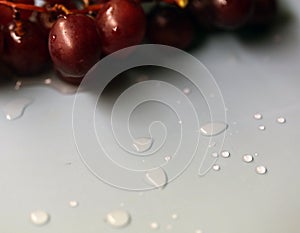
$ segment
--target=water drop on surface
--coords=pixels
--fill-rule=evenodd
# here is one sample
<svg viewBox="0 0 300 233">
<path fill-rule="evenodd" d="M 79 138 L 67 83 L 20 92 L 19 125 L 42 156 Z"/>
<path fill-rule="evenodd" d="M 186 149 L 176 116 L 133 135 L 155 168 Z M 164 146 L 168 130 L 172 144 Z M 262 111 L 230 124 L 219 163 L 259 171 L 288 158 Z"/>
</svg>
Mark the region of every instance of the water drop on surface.
<svg viewBox="0 0 300 233">
<path fill-rule="evenodd" d="M 154 222 L 150 223 L 150 228 L 154 230 L 160 229 L 159 228 L 159 224 L 157 222 Z"/>
<path fill-rule="evenodd" d="M 258 128 L 259 130 L 264 131 L 266 130 L 266 127 L 264 125 L 260 125 Z"/>
<path fill-rule="evenodd" d="M 228 151 L 222 151 L 221 154 L 222 157 L 225 158 L 229 158 L 230 156 L 230 152 Z"/>
<path fill-rule="evenodd" d="M 44 225 L 49 222 L 50 217 L 48 213 L 42 210 L 36 210 L 30 213 L 30 219 L 33 224 L 38 225 Z"/>
<path fill-rule="evenodd" d="M 171 156 L 167 156 L 163 159 L 168 162 L 173 158 Z"/>
<path fill-rule="evenodd" d="M 190 89 L 186 87 L 186 88 L 183 89 L 183 93 L 187 95 L 191 93 L 191 90 Z"/>
<path fill-rule="evenodd" d="M 174 214 L 171 215 L 171 217 L 173 220 L 177 220 L 179 217 L 179 215 L 174 213 Z"/>
<path fill-rule="evenodd" d="M 253 119 L 260 120 L 263 118 L 263 115 L 259 113 L 256 113 L 256 115 L 255 113 L 253 117 L 255 118 Z"/>
<path fill-rule="evenodd" d="M 108 224 L 112 226 L 117 228 L 121 228 L 127 226 L 130 222 L 130 217 L 129 213 L 123 210 L 115 210 L 113 211 L 112 211 L 107 214 L 105 219 Z"/>
<path fill-rule="evenodd" d="M 254 154 L 254 156 L 258 156 L 259 155 L 256 151 Z"/>
<path fill-rule="evenodd" d="M 142 138 L 135 139 L 133 143 L 133 146 L 136 151 L 141 153 L 144 152 L 148 151 L 151 147 L 153 144 L 153 139 L 151 138 L 146 137 L 142 137 Z"/>
<path fill-rule="evenodd" d="M 218 135 L 222 133 L 228 128 L 228 124 L 227 124 L 223 122 L 211 122 L 204 125 L 200 128 L 200 133 L 204 136 L 214 136 Z"/>
<path fill-rule="evenodd" d="M 247 154 L 243 156 L 243 161 L 247 163 L 249 163 L 253 161 L 254 159 L 252 155 Z"/>
<path fill-rule="evenodd" d="M 70 207 L 74 208 L 78 207 L 79 203 L 76 201 L 70 201 L 69 204 Z"/>
<path fill-rule="evenodd" d="M 256 169 L 255 168 L 257 174 L 263 175 L 267 173 L 267 168 L 264 166 L 257 166 Z"/>
<path fill-rule="evenodd" d="M 212 165 L 214 166 L 212 167 L 214 171 L 220 171 L 221 168 L 220 165 L 214 164 L 216 165 Z"/>
<path fill-rule="evenodd" d="M 5 107 L 4 105 L 3 111 L 5 114 L 7 120 L 13 120 L 21 117 L 23 114 L 27 106 L 31 104 L 32 102 L 32 100 L 27 98 L 19 98 L 9 102 Z"/>
<path fill-rule="evenodd" d="M 165 171 L 161 168 L 157 168 L 146 172 L 145 177 L 146 181 L 151 185 L 157 188 L 164 188 L 166 185 L 168 181 L 167 175 L 166 175 Z"/>
<path fill-rule="evenodd" d="M 283 117 L 279 117 L 278 116 L 277 121 L 279 124 L 283 124 L 286 123 L 286 119 Z"/>
</svg>

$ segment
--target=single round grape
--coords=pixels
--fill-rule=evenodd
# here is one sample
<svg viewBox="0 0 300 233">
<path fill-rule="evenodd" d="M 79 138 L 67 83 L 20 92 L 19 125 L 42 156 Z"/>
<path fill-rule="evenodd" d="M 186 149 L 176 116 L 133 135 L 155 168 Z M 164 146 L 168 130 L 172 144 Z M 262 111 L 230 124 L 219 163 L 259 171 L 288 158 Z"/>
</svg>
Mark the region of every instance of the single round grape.
<svg viewBox="0 0 300 233">
<path fill-rule="evenodd" d="M 186 13 L 180 9 L 176 7 L 170 6 L 164 7 L 156 7 L 149 15 L 147 34 L 147 36 L 152 43 L 158 44 L 162 44 L 184 49 L 188 48 L 194 40 L 195 31 L 194 26 L 192 21 Z"/>
<path fill-rule="evenodd" d="M 253 13 L 249 21 L 249 24 L 262 25 L 267 25 L 271 23 L 274 19 L 277 13 L 278 7 L 278 5 L 277 0 L 256 0 Z"/>
<path fill-rule="evenodd" d="M 244 25 L 251 15 L 253 11 L 255 1 L 253 0 L 211 0 L 212 6 L 212 11 L 214 22 L 215 25 L 220 28 L 227 29 L 236 29 Z"/>
<path fill-rule="evenodd" d="M 2 5 L 0 5 L 0 25 L 6 25 L 13 21 L 13 18 L 14 12 L 10 7 Z M 20 19 L 27 20 L 31 16 L 32 12 L 33 11 L 21 10 L 20 11 Z M 33 5 L 34 4 L 34 0 L 8 0 L 8 1 L 16 3 L 20 3 Z"/>
<path fill-rule="evenodd" d="M 4 47 L 2 57 L 3 61 L 18 75 L 32 75 L 44 70 L 49 63 L 50 59 L 47 46 L 47 39 L 37 24 L 27 21 L 12 21 L 9 25 L 5 26 L 4 31 Z"/>
<path fill-rule="evenodd" d="M 93 65 L 100 59 L 101 53 L 101 43 L 94 20 L 88 16 L 80 14 L 72 14 L 66 16 L 60 17 L 53 26 L 49 34 L 48 44 L 51 57 L 56 69 L 64 76 L 67 77 L 82 78 Z"/>
<path fill-rule="evenodd" d="M 100 34 L 102 49 L 105 54 L 109 54 L 123 48 L 135 45 L 140 44 L 144 37 L 145 32 L 146 28 L 146 17 L 141 5 L 131 0 L 109 0 L 103 7 L 99 12 L 96 18 L 97 27 Z"/>
<path fill-rule="evenodd" d="M 200 26 L 207 29 L 212 28 L 212 23 L 213 19 L 212 14 L 212 7 L 211 0 L 190 0 L 188 5 L 187 8 L 188 12 L 190 12 L 193 17 Z"/>
</svg>

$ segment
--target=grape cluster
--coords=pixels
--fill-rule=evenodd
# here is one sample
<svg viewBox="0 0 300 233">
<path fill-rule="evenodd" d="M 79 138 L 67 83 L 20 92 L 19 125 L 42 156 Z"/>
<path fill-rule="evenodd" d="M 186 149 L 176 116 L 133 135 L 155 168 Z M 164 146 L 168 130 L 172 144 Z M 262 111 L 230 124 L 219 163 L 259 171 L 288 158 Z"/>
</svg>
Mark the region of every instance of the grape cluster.
<svg viewBox="0 0 300 233">
<path fill-rule="evenodd" d="M 169 45 L 182 49 L 188 49 L 193 43 L 197 30 L 210 30 L 214 28 L 225 30 L 236 30 L 246 25 L 265 26 L 272 23 L 277 11 L 277 0 L 161 0 L 155 3 L 150 11 L 146 13 L 142 5 L 151 0 L 83 0 L 79 1 L 63 0 L 45 0 L 43 6 L 34 6 L 34 0 L 0 0 L 0 61 L 10 68 L 18 75 L 31 75 L 36 74 L 53 65 L 59 76 L 71 83 L 78 84 L 89 69 L 103 57 L 125 47 L 139 44 L 144 41 L 153 43 Z"/>
</svg>

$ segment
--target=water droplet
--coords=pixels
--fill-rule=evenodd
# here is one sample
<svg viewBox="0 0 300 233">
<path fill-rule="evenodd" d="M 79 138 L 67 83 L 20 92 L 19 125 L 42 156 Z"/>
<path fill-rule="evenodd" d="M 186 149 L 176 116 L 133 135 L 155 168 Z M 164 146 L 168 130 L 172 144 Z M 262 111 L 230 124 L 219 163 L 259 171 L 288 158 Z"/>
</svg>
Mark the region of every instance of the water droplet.
<svg viewBox="0 0 300 233">
<path fill-rule="evenodd" d="M 190 89 L 186 87 L 186 88 L 183 89 L 183 93 L 187 95 L 191 93 L 191 90 Z"/>
<path fill-rule="evenodd" d="M 243 156 L 243 161 L 247 163 L 249 163 L 253 161 L 254 159 L 252 155 L 247 154 Z"/>
<path fill-rule="evenodd" d="M 196 229 L 194 233 L 203 233 L 203 231 L 199 229 L 197 229 L 197 231 Z"/>
<path fill-rule="evenodd" d="M 116 210 L 109 212 L 106 216 L 105 221 L 110 225 L 117 228 L 121 228 L 127 226 L 130 222 L 130 217 L 129 213 L 124 210 Z"/>
<path fill-rule="evenodd" d="M 173 220 L 177 220 L 179 217 L 179 215 L 175 213 L 171 215 L 171 217 Z"/>
<path fill-rule="evenodd" d="M 22 116 L 27 106 L 31 104 L 32 102 L 32 100 L 27 98 L 19 98 L 10 102 L 5 106 L 4 106 L 3 110 L 6 116 L 6 119 L 11 120 L 17 119 L 18 118 Z"/>
<path fill-rule="evenodd" d="M 173 158 L 171 156 L 167 156 L 163 159 L 166 159 L 164 160 L 168 162 Z"/>
<path fill-rule="evenodd" d="M 49 222 L 50 218 L 49 214 L 46 212 L 42 210 L 36 210 L 30 213 L 30 219 L 33 224 L 38 225 L 44 225 Z"/>
<path fill-rule="evenodd" d="M 286 123 L 286 119 L 283 117 L 279 117 L 278 116 L 277 121 L 279 124 L 283 124 Z"/>
<path fill-rule="evenodd" d="M 214 171 L 220 171 L 221 168 L 220 165 L 214 164 L 216 165 L 212 165 L 214 166 L 212 167 Z"/>
<path fill-rule="evenodd" d="M 177 122 L 180 124 L 182 124 L 182 121 L 180 120 Z"/>
<path fill-rule="evenodd" d="M 157 222 L 154 222 L 150 223 L 150 228 L 154 230 L 160 229 L 159 228 L 159 224 Z"/>
<path fill-rule="evenodd" d="M 142 138 L 135 139 L 133 143 L 133 146 L 136 151 L 141 153 L 144 152 L 148 151 L 151 147 L 153 144 L 153 139 L 151 138 L 146 137 L 142 137 Z"/>
<path fill-rule="evenodd" d="M 162 168 L 157 168 L 146 172 L 145 177 L 146 181 L 151 185 L 157 188 L 164 188 L 166 185 L 168 180 L 167 176 L 165 172 Z"/>
<path fill-rule="evenodd" d="M 253 117 L 255 118 L 253 119 L 260 120 L 263 118 L 263 115 L 259 113 L 256 113 L 256 115 L 255 113 Z"/>
<path fill-rule="evenodd" d="M 264 131 L 265 131 L 266 127 L 264 125 L 260 125 L 258 128 L 259 130 Z"/>
<path fill-rule="evenodd" d="M 51 42 L 54 42 L 55 41 L 57 36 L 55 35 L 53 35 L 51 39 Z"/>
<path fill-rule="evenodd" d="M 228 124 L 227 124 L 223 122 L 211 122 L 204 125 L 200 128 L 200 133 L 204 136 L 214 136 L 218 135 L 222 133 L 228 128 Z"/>
<path fill-rule="evenodd" d="M 259 155 L 256 151 L 254 154 L 254 156 L 258 156 Z"/>
<path fill-rule="evenodd" d="M 222 151 L 221 154 L 222 157 L 225 158 L 229 158 L 230 156 L 230 152 L 228 151 Z"/>
<path fill-rule="evenodd" d="M 267 168 L 264 166 L 257 166 L 255 170 L 256 170 L 256 173 L 262 175 L 267 173 Z"/>
<path fill-rule="evenodd" d="M 216 152 L 214 152 L 210 155 L 213 155 L 211 156 L 215 158 L 219 157 L 219 154 Z"/>
<path fill-rule="evenodd" d="M 76 201 L 70 201 L 69 204 L 70 207 L 74 208 L 78 207 L 79 203 Z"/>
<path fill-rule="evenodd" d="M 50 84 L 52 83 L 52 79 L 48 78 L 44 80 L 44 83 L 49 85 Z"/>
</svg>

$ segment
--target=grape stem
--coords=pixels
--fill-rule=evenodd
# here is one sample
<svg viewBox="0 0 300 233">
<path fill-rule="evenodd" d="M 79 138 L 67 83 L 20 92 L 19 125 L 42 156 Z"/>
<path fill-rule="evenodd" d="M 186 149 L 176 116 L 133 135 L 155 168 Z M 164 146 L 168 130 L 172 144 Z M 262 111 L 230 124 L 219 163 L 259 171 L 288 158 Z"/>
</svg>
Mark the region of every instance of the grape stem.
<svg viewBox="0 0 300 233">
<path fill-rule="evenodd" d="M 26 10 L 30 11 L 34 11 L 42 13 L 49 12 L 55 12 L 59 10 L 63 10 L 64 12 L 68 14 L 81 13 L 88 13 L 92 11 L 97 11 L 101 9 L 103 5 L 103 3 L 92 5 L 90 5 L 83 9 L 68 9 L 64 6 L 59 4 L 54 5 L 54 6 L 49 8 L 41 7 L 29 4 L 17 3 L 0 0 L 0 5 L 8 6 L 9 7 L 13 9 Z"/>
</svg>

